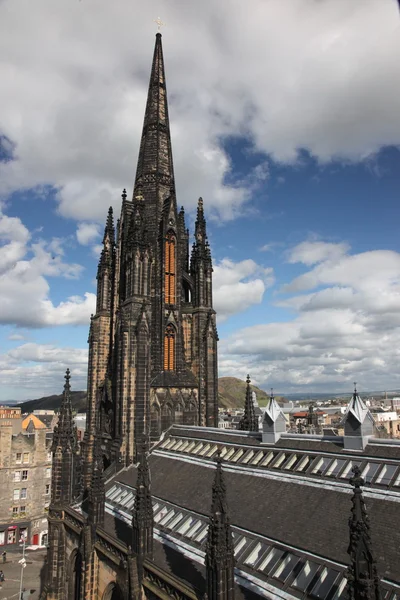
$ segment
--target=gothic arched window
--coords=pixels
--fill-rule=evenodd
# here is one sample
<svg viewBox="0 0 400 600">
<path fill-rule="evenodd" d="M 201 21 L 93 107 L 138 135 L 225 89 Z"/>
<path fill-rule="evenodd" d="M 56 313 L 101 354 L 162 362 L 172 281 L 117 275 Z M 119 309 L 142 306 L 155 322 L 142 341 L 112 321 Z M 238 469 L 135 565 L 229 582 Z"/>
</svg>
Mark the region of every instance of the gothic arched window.
<svg viewBox="0 0 400 600">
<path fill-rule="evenodd" d="M 175 369 L 175 329 L 172 324 L 168 324 L 165 331 L 164 340 L 164 371 L 171 371 Z"/>
<path fill-rule="evenodd" d="M 184 416 L 184 424 L 191 425 L 197 425 L 197 411 L 195 403 L 191 400 L 187 405 L 185 409 Z"/>
<path fill-rule="evenodd" d="M 161 434 L 160 410 L 159 406 L 155 403 L 153 403 L 150 410 L 150 435 L 154 438 L 158 438 Z"/>
<path fill-rule="evenodd" d="M 179 401 L 178 403 L 175 407 L 174 414 L 174 423 L 177 424 L 183 424 L 183 416 L 184 418 L 183 406 Z"/>
<path fill-rule="evenodd" d="M 68 590 L 68 600 L 81 600 L 81 589 L 82 567 L 82 556 L 79 551 L 80 550 L 75 550 L 72 554 L 70 560 L 69 567 Z"/>
<path fill-rule="evenodd" d="M 162 431 L 164 431 L 169 428 L 172 424 L 172 407 L 167 403 L 163 405 L 161 412 L 161 427 Z"/>
<path fill-rule="evenodd" d="M 165 243 L 165 281 L 164 285 L 165 299 L 165 304 L 175 304 L 176 292 L 176 239 L 175 234 L 171 231 L 169 231 L 166 236 Z"/>
</svg>

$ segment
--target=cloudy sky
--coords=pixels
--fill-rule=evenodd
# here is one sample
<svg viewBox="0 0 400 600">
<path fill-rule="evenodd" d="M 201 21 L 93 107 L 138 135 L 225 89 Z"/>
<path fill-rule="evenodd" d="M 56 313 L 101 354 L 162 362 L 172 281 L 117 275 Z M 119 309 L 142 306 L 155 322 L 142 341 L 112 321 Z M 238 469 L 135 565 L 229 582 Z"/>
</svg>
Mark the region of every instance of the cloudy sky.
<svg viewBox="0 0 400 600">
<path fill-rule="evenodd" d="M 361 390 L 400 388 L 400 250 L 399 245 L 400 201 L 400 15 L 397 0 L 235 0 L 191 2 L 184 0 L 0 0 L 0 400 L 23 399 L 61 392 L 65 367 L 71 367 L 74 389 L 86 388 L 87 334 L 90 314 L 95 310 L 95 278 L 101 234 L 109 204 L 119 212 L 122 187 L 131 194 L 154 43 L 157 15 L 164 21 L 163 36 L 178 202 L 186 207 L 192 226 L 194 208 L 200 194 L 204 199 L 214 260 L 214 288 L 220 338 L 220 375 L 245 376 L 248 371 L 255 383 L 280 393 L 302 391 L 351 391 L 353 379 Z"/>
</svg>

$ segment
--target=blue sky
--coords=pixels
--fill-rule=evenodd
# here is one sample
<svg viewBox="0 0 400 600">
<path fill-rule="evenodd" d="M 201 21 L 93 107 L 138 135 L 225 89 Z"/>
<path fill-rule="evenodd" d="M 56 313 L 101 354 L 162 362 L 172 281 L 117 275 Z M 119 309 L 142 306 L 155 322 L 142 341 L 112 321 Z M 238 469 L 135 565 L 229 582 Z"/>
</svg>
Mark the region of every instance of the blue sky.
<svg viewBox="0 0 400 600">
<path fill-rule="evenodd" d="M 242 3 L 229 0 L 229 11 L 209 2 L 196 7 L 173 0 L 161 16 L 167 23 L 163 36 L 178 203 L 185 206 L 191 231 L 198 196 L 204 199 L 214 263 L 214 298 L 218 314 L 220 374 L 244 377 L 248 371 L 256 384 L 282 392 L 350 391 L 356 379 L 361 389 L 399 389 L 398 361 L 400 334 L 400 259 L 398 239 L 400 174 L 400 117 L 398 112 L 400 29 L 396 2 L 365 0 L 362 10 L 341 0 L 294 0 L 290 3 L 254 1 L 256 10 L 244 19 Z M 32 398 L 62 391 L 64 369 L 71 367 L 74 389 L 85 389 L 88 322 L 94 307 L 95 279 L 101 235 L 109 204 L 119 213 L 122 187 L 131 194 L 154 41 L 154 20 L 162 8 L 160 1 L 144 6 L 123 0 L 117 5 L 89 0 L 73 3 L 63 0 L 49 14 L 49 0 L 38 0 L 34 7 L 15 0 L 0 4 L 0 21 L 5 23 L 0 74 L 6 91 L 0 101 L 0 400 Z M 129 42 L 120 33 L 127 21 L 134 23 Z"/>
</svg>

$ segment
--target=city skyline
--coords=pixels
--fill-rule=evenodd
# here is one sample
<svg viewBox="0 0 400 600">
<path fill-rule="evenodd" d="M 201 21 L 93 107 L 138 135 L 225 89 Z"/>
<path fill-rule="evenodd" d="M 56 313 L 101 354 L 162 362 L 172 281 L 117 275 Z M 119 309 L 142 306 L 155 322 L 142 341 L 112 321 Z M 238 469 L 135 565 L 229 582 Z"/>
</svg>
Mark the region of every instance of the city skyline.
<svg viewBox="0 0 400 600">
<path fill-rule="evenodd" d="M 178 206 L 185 205 L 191 231 L 198 197 L 203 196 L 214 263 L 214 297 L 219 335 L 219 375 L 245 377 L 249 371 L 256 386 L 281 392 L 351 392 L 354 378 L 362 389 L 398 389 L 397 350 L 400 334 L 400 257 L 397 240 L 400 122 L 396 102 L 400 79 L 395 59 L 400 41 L 396 3 L 370 1 L 349 11 L 345 2 L 316 3 L 304 0 L 284 8 L 280 2 L 256 3 L 257 9 L 245 21 L 239 3 L 231 1 L 231 10 L 189 7 L 176 0 L 165 10 L 158 1 L 145 8 L 121 1 L 117 7 L 104 5 L 94 14 L 93 2 L 63 2 L 50 14 L 48 0 L 23 10 L 21 1 L 0 5 L 0 15 L 8 33 L 1 42 L 5 60 L 0 70 L 6 93 L 0 101 L 0 187 L 2 212 L 0 216 L 0 324 L 0 380 L 2 384 L 1 399 L 23 399 L 61 392 L 65 367 L 71 368 L 73 390 L 86 389 L 87 341 L 90 314 L 95 312 L 95 276 L 108 205 L 112 204 L 118 215 L 124 186 L 131 195 L 145 105 L 155 17 L 159 12 L 166 23 L 163 32 Z M 132 23 L 136 8 L 135 36 L 130 36 L 125 21 Z"/>
</svg>

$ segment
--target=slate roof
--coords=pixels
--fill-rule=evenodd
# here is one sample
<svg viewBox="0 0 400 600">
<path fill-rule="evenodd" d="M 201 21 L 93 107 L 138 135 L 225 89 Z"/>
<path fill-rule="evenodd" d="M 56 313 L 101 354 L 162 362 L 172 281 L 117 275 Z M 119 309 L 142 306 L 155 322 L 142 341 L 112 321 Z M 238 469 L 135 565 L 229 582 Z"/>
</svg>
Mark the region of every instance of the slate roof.
<svg viewBox="0 0 400 600">
<path fill-rule="evenodd" d="M 312 560 L 343 573 L 349 562 L 347 551 L 349 536 L 348 522 L 351 506 L 351 486 L 344 474 L 323 478 L 322 471 L 312 475 L 314 460 L 318 461 L 320 456 L 330 456 L 328 464 L 340 457 L 339 463 L 349 464 L 349 457 L 365 466 L 373 456 L 373 466 L 380 459 L 379 470 L 387 463 L 395 466 L 391 485 L 368 483 L 364 488 L 365 501 L 370 519 L 373 548 L 378 565 L 379 576 L 387 582 L 400 582 L 399 537 L 396 533 L 400 519 L 400 469 L 400 444 L 371 441 L 363 453 L 344 450 L 342 438 L 325 440 L 310 436 L 284 436 L 274 445 L 262 445 L 260 433 L 229 432 L 212 428 L 173 426 L 153 448 L 149 459 L 154 503 L 164 502 L 176 511 L 183 510 L 206 523 L 211 505 L 211 492 L 215 466 L 213 458 L 217 445 L 225 449 L 224 467 L 229 511 L 234 531 L 249 538 L 261 541 L 300 557 L 303 565 L 305 560 Z M 311 455 L 311 467 L 300 472 L 285 470 L 284 463 L 272 469 L 275 458 L 265 466 L 255 458 L 268 453 L 276 456 Z M 107 483 L 107 490 L 120 486 L 126 486 L 127 493 L 133 497 L 136 480 L 136 466 L 132 465 L 113 476 Z M 125 523 L 110 515 L 107 516 L 107 529 L 124 542 L 129 536 L 129 498 L 125 496 Z M 173 552 L 158 540 L 155 558 L 157 566 L 172 569 L 179 561 Z M 182 539 L 190 547 L 191 541 L 175 533 L 179 526 L 173 528 L 167 523 L 155 525 L 157 530 Z M 247 568 L 242 559 L 238 572 L 261 578 L 260 567 Z M 247 589 L 238 593 L 238 598 L 261 597 Z M 293 595 L 293 589 L 273 580 L 273 584 Z M 237 448 L 244 447 L 240 459 L 231 461 Z M 197 553 L 196 569 L 203 574 L 202 560 Z M 180 554 L 181 565 L 188 558 L 179 552 L 179 543 L 174 552 Z M 181 566 L 181 574 L 183 578 L 190 572 Z M 271 585 L 271 575 L 263 577 L 267 585 Z M 199 440 L 205 450 L 195 451 Z M 254 464 L 245 458 L 249 453 L 254 457 Z M 192 583 L 192 573 L 186 577 L 188 583 Z M 204 546 L 197 544 L 197 552 Z M 229 447 L 235 448 L 227 454 Z"/>
<path fill-rule="evenodd" d="M 204 564 L 192 560 L 173 547 L 173 544 L 164 543 L 155 538 L 153 542 L 153 559 L 157 566 L 186 582 L 191 587 L 202 596 L 205 591 L 206 573 Z M 118 518 L 112 515 L 105 513 L 104 530 L 128 546 L 131 545 L 131 528 L 124 523 Z M 235 600 L 259 600 L 259 595 L 240 585 L 236 585 Z"/>
<path fill-rule="evenodd" d="M 225 472 L 229 510 L 233 525 L 272 538 L 284 544 L 291 545 L 301 550 L 344 564 L 348 563 L 347 547 L 349 538 L 348 521 L 351 506 L 350 497 L 351 487 L 346 492 L 315 485 L 306 485 L 300 482 L 290 482 L 231 471 L 228 467 Z M 206 466 L 163 456 L 152 455 L 150 459 L 153 495 L 203 515 L 208 515 L 214 470 Z M 380 575 L 400 583 L 399 541 L 393 533 L 393 527 L 400 522 L 400 501 L 387 501 L 382 498 L 366 497 L 366 503 L 371 525 L 373 545 Z M 135 486 L 136 480 L 136 468 L 132 467 L 116 476 L 113 480 Z"/>
<path fill-rule="evenodd" d="M 256 432 L 252 433 L 233 430 L 224 430 L 216 428 L 186 427 L 184 426 L 173 425 L 167 432 L 168 437 L 174 436 L 188 438 L 207 440 L 220 444 L 246 444 L 246 446 L 254 446 L 267 447 L 261 443 L 261 433 Z M 343 437 L 337 436 L 323 439 L 322 436 L 312 436 L 297 434 L 283 434 L 279 440 L 271 448 L 327 453 L 344 454 L 348 455 L 351 451 L 343 448 Z M 400 440 L 383 440 L 373 438 L 367 445 L 362 455 L 377 458 L 398 460 L 400 465 Z"/>
</svg>

